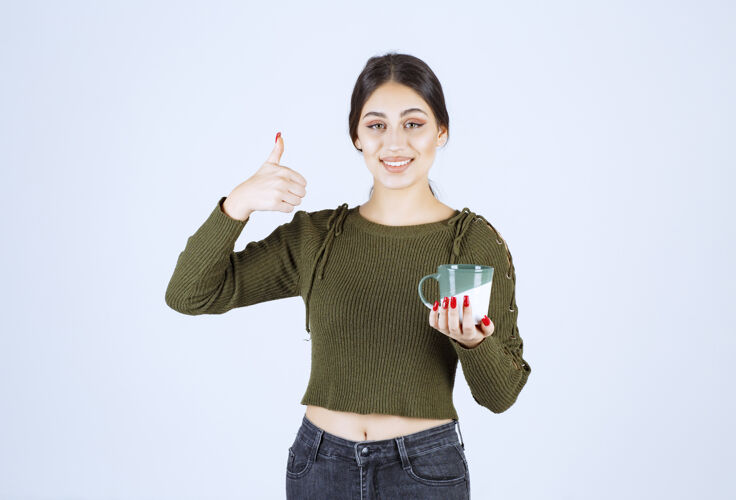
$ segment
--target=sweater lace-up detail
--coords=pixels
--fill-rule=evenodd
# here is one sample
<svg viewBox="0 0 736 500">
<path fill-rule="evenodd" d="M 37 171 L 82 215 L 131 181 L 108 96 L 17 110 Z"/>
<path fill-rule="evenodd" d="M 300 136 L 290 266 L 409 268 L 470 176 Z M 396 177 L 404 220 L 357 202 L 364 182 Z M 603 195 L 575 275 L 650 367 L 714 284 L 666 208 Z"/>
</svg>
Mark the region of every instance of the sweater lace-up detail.
<svg viewBox="0 0 736 500">
<path fill-rule="evenodd" d="M 314 283 L 315 274 L 322 280 L 324 275 L 324 269 L 335 237 L 341 234 L 343 222 L 348 214 L 349 210 L 347 203 L 343 203 L 331 214 L 327 222 L 327 234 L 325 237 L 314 261 L 309 279 L 309 287 L 306 294 L 305 307 L 306 305 L 306 322 L 305 327 L 307 332 L 311 332 L 309 324 L 309 304 L 311 293 Z"/>
<path fill-rule="evenodd" d="M 486 223 L 494 232 L 496 236 L 495 240 L 498 245 L 504 245 L 508 264 L 508 269 L 504 278 L 511 280 L 515 288 L 515 274 L 512 257 L 504 239 L 491 223 L 481 215 L 476 214 L 465 207 L 460 213 L 452 217 L 447 223 L 455 225 L 455 230 L 450 263 L 454 265 L 456 257 L 459 257 L 459 250 L 460 244 L 465 233 L 470 226 L 475 221 L 480 220 Z M 523 342 L 520 340 L 511 348 L 504 346 L 503 351 L 513 359 L 514 367 L 518 370 L 527 367 L 522 357 L 523 349 Z M 516 311 L 515 294 L 512 287 L 511 301 L 508 305 L 508 310 L 512 313 Z M 516 340 L 518 337 L 518 327 L 515 323 L 509 338 Z"/>
</svg>

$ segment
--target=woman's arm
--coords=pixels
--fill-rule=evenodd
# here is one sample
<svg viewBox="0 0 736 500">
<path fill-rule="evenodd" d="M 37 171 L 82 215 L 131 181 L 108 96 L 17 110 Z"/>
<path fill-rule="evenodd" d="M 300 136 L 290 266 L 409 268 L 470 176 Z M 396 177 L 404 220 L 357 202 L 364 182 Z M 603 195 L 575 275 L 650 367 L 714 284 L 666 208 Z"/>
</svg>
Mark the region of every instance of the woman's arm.
<svg viewBox="0 0 736 500">
<path fill-rule="evenodd" d="M 473 263 L 494 266 L 491 298 L 487 315 L 494 323 L 494 332 L 474 347 L 468 348 L 451 338 L 451 340 L 462 366 L 464 375 L 476 402 L 496 413 L 504 412 L 514 404 L 519 394 L 525 385 L 532 369 L 523 357 L 523 341 L 520 336 L 517 324 L 518 310 L 515 297 L 516 278 L 512 263 L 504 240 L 502 245 L 497 243 L 496 236 L 488 230 L 482 243 L 473 247 L 470 256 Z"/>
<path fill-rule="evenodd" d="M 188 238 L 185 249 L 181 252 L 166 291 L 165 300 L 168 306 L 186 315 L 221 314 L 234 308 L 247 306 L 267 301 L 299 295 L 301 249 L 309 221 L 309 214 L 302 210 L 295 212 L 292 221 L 281 225 L 263 240 L 249 242 L 242 251 L 234 252 L 232 248 L 249 219 L 241 220 L 233 219 L 224 212 L 222 204 L 227 197 L 222 197 L 207 219 L 193 235 Z"/>
</svg>

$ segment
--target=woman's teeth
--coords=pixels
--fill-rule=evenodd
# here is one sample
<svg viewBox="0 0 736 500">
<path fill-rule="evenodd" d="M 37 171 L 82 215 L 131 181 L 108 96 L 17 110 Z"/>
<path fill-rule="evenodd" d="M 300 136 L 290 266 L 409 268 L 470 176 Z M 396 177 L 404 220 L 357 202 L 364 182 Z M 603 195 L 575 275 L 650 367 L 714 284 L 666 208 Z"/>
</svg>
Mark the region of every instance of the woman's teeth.
<svg viewBox="0 0 736 500">
<path fill-rule="evenodd" d="M 409 163 L 413 159 L 411 159 L 401 162 L 391 162 L 383 160 L 381 161 L 387 165 L 393 167 L 399 167 Z"/>
</svg>

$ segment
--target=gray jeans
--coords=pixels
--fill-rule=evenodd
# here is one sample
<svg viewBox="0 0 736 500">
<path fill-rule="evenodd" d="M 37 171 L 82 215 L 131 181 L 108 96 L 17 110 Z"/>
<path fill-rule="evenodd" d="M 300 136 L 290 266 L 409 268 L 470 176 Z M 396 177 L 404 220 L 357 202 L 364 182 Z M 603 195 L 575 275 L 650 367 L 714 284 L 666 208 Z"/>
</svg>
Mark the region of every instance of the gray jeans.
<svg viewBox="0 0 736 500">
<path fill-rule="evenodd" d="M 286 467 L 286 500 L 411 500 L 415 499 L 470 500 L 469 470 L 464 450 L 464 445 L 457 420 L 418 432 L 384 440 L 353 441 L 328 433 L 309 420 L 305 414 L 293 443 L 289 449 Z"/>
</svg>

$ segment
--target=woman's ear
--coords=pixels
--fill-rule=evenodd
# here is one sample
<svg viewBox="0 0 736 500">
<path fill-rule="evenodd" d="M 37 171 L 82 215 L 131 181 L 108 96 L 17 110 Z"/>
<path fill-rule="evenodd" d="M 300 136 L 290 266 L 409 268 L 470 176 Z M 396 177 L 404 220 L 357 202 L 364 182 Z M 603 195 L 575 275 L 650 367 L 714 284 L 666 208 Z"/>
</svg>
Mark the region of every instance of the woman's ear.
<svg viewBox="0 0 736 500">
<path fill-rule="evenodd" d="M 438 143 L 437 141 L 438 146 L 442 146 L 446 143 L 447 139 L 447 130 L 445 127 L 441 127 L 441 129 L 438 135 Z"/>
<path fill-rule="evenodd" d="M 360 140 L 358 139 L 357 138 L 354 144 L 355 144 L 356 148 L 362 152 L 362 148 L 360 144 Z"/>
</svg>

